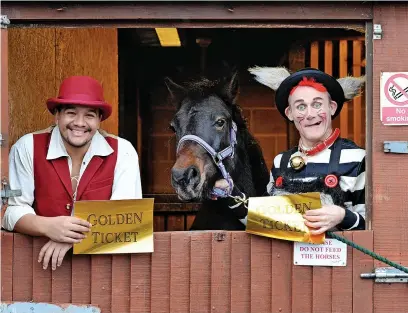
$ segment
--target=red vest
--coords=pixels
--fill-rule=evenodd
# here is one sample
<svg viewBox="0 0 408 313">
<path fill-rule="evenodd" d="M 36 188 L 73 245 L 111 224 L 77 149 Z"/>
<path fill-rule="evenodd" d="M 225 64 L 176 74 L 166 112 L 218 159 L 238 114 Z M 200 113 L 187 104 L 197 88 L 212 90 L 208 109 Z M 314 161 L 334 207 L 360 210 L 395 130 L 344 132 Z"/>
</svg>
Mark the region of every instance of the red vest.
<svg viewBox="0 0 408 313">
<path fill-rule="evenodd" d="M 51 160 L 46 159 L 51 137 L 51 132 L 34 134 L 34 177 L 35 185 L 33 206 L 37 215 L 51 217 L 64 215 L 69 216 L 73 207 L 73 193 L 67 157 L 63 157 Z M 77 195 L 76 200 L 110 200 L 113 185 L 114 173 L 117 157 L 117 147 L 118 143 L 117 139 L 110 137 L 104 137 L 115 152 L 107 156 L 93 156 L 81 178 L 77 190 Z"/>
</svg>

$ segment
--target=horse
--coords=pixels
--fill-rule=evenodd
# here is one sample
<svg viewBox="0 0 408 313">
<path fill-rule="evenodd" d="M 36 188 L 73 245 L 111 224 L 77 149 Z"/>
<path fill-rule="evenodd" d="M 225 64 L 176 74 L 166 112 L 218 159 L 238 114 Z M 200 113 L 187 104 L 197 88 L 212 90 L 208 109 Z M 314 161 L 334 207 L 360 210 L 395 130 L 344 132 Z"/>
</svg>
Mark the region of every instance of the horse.
<svg viewBox="0 0 408 313">
<path fill-rule="evenodd" d="M 165 84 L 169 92 L 170 98 L 176 110 L 169 126 L 174 132 L 176 137 L 177 151 L 176 160 L 171 170 L 171 183 L 181 201 L 186 202 L 196 201 L 202 203 L 190 230 L 245 230 L 245 226 L 227 204 L 229 199 L 221 197 L 214 199 L 212 193 L 215 182 L 222 178 L 231 178 L 235 186 L 248 197 L 261 196 L 265 194 L 269 178 L 269 173 L 259 144 L 250 132 L 237 102 L 239 85 L 237 70 L 232 70 L 225 75 L 221 75 L 213 79 L 201 74 L 197 79 L 191 78 L 185 83 L 176 83 L 170 77 L 165 77 Z"/>
</svg>

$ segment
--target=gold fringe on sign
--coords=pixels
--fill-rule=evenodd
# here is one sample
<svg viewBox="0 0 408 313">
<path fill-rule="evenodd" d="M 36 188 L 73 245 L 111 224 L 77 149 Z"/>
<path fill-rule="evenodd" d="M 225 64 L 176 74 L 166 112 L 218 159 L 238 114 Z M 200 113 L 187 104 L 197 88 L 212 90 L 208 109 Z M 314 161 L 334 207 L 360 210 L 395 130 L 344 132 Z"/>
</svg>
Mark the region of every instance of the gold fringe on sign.
<svg viewBox="0 0 408 313">
<path fill-rule="evenodd" d="M 310 229 L 304 223 L 304 219 L 302 215 L 308 210 L 318 209 L 322 206 L 319 192 L 313 192 L 312 193 L 294 194 L 280 196 L 260 197 L 249 198 L 248 203 L 248 216 L 246 232 L 257 235 L 285 240 L 318 244 L 324 243 L 325 239 L 325 234 L 317 235 L 310 235 Z"/>
</svg>

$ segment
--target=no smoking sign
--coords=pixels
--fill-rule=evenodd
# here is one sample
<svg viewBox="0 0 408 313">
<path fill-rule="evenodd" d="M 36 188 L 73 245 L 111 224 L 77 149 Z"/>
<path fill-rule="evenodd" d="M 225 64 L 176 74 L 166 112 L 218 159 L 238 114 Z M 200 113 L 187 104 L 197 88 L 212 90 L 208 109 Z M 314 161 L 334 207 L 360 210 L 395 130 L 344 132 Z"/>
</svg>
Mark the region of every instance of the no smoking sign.
<svg viewBox="0 0 408 313">
<path fill-rule="evenodd" d="M 380 87 L 381 122 L 385 125 L 408 125 L 408 72 L 381 72 Z"/>
</svg>

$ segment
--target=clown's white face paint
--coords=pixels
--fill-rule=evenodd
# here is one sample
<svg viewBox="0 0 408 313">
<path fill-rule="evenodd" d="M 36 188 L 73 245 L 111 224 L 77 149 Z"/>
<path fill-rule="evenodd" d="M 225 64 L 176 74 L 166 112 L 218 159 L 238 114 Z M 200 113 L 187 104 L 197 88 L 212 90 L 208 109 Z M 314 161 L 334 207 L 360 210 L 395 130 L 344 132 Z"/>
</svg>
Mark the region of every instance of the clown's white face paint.
<svg viewBox="0 0 408 313">
<path fill-rule="evenodd" d="M 285 112 L 289 119 L 293 121 L 300 134 L 302 141 L 306 148 L 311 148 L 328 138 L 332 132 L 332 116 L 335 112 L 337 108 L 336 102 L 332 101 L 327 92 L 321 92 L 309 86 L 298 86 L 288 98 L 289 105 Z"/>
</svg>

